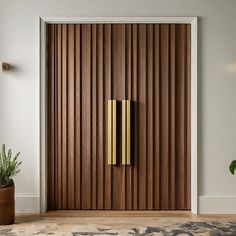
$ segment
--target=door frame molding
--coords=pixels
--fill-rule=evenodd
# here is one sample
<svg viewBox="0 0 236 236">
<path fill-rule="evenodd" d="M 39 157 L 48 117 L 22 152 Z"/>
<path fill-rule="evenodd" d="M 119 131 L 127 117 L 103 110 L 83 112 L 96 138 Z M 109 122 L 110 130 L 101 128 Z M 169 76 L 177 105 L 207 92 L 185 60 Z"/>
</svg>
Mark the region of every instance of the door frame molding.
<svg viewBox="0 0 236 236">
<path fill-rule="evenodd" d="M 40 87 L 39 96 L 39 105 L 40 109 L 39 114 L 40 114 L 39 121 L 40 121 L 39 128 L 39 134 L 40 158 L 39 162 L 40 172 L 40 211 L 43 213 L 47 211 L 47 176 L 46 153 L 47 134 L 46 127 L 46 112 L 47 108 L 46 99 L 46 31 L 46 24 L 65 24 L 72 23 L 70 24 L 95 23 L 101 23 L 105 24 L 112 23 L 112 24 L 119 23 L 162 23 L 175 24 L 179 23 L 186 24 L 191 24 L 191 210 L 193 214 L 198 214 L 198 156 L 197 149 L 198 151 L 197 138 L 197 63 L 197 38 L 198 40 L 197 31 L 197 17 L 44 17 L 40 16 L 38 21 L 39 25 L 39 89 Z"/>
</svg>

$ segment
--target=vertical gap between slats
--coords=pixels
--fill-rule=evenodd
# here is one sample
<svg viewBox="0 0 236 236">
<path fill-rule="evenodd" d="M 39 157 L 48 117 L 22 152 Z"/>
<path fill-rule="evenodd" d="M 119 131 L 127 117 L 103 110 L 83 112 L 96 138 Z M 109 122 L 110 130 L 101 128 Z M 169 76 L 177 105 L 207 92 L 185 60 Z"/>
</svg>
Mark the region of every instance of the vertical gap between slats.
<svg viewBox="0 0 236 236">
<path fill-rule="evenodd" d="M 76 139 L 76 118 L 77 120 L 76 111 L 76 71 L 77 67 L 76 54 L 76 25 L 74 25 L 74 58 L 74 92 L 73 90 L 74 96 L 74 115 L 73 119 L 74 125 L 74 171 L 74 187 L 73 185 L 74 191 L 74 200 L 73 205 L 74 203 L 74 209 L 76 209 L 76 196 L 77 198 L 76 189 L 76 170 L 77 172 L 76 165 L 76 156 L 77 158 L 76 147 L 77 144 Z"/>
<path fill-rule="evenodd" d="M 93 86 L 93 35 L 92 26 L 90 23 L 89 27 L 90 25 L 90 100 L 91 98 L 90 107 L 90 146 L 90 168 L 89 173 L 91 177 L 90 180 L 90 197 L 89 195 L 90 201 L 90 209 L 94 208 L 93 207 L 93 202 L 92 198 L 93 194 L 93 148 L 94 150 L 93 141 L 93 130 L 94 132 L 93 125 Z"/>
<path fill-rule="evenodd" d="M 137 162 L 137 209 L 141 209 L 139 207 L 139 174 L 139 147 L 140 149 L 139 140 L 139 135 L 140 129 L 138 128 L 139 120 L 139 88 L 139 77 L 140 77 L 138 69 L 139 65 L 139 52 L 138 48 L 139 42 L 139 26 L 138 24 L 136 29 L 137 31 L 137 64 L 136 72 L 137 74 L 137 83 L 136 87 L 137 99 L 136 113 L 137 121 L 136 119 L 137 129 Z"/>
<path fill-rule="evenodd" d="M 162 39 L 161 41 L 162 33 L 162 24 L 160 24 L 159 29 L 159 56 L 158 54 L 159 60 L 159 113 L 161 117 L 162 103 L 162 99 L 161 92 L 162 82 L 161 78 L 162 68 L 162 61 L 161 57 Z M 162 184 L 162 180 L 163 178 L 161 170 L 162 160 L 162 148 L 163 150 L 161 143 L 161 127 L 162 125 L 161 118 L 159 118 L 159 154 L 159 174 L 160 172 L 159 179 L 160 177 L 159 181 L 160 185 L 159 186 L 159 195 L 160 209 L 162 209 L 162 196 L 161 194 L 163 185 Z"/>
<path fill-rule="evenodd" d="M 60 47 L 59 49 L 60 53 L 60 57 L 58 62 L 60 66 L 60 72 L 59 70 L 60 76 L 60 85 L 59 89 L 60 93 L 60 104 L 58 105 L 60 112 L 59 110 L 60 118 L 59 128 L 60 132 L 59 142 L 60 150 L 60 164 L 59 162 L 60 182 L 59 198 L 60 200 L 60 209 L 62 209 L 62 188 L 63 190 L 62 183 L 62 164 L 63 160 L 62 137 L 62 76 L 63 72 L 62 67 L 62 25 L 60 25 Z"/>
<path fill-rule="evenodd" d="M 102 39 L 104 40 L 102 41 L 103 47 L 103 60 L 102 64 L 103 78 L 103 99 L 102 97 L 103 105 L 103 112 L 102 110 L 103 118 L 103 169 L 105 174 L 105 163 L 106 162 L 105 158 L 106 149 L 104 135 L 106 132 L 106 126 L 104 117 L 106 116 L 105 111 L 105 105 L 106 107 L 105 100 L 106 91 L 105 77 L 105 45 L 105 26 L 103 23 Z M 103 175 L 103 187 L 104 185 L 103 192 L 103 202 L 102 207 L 104 210 L 105 202 L 105 175 L 104 173 Z"/>
<path fill-rule="evenodd" d="M 98 174 L 98 170 L 97 172 L 98 166 L 98 140 L 99 136 L 98 135 L 98 45 L 98 25 L 96 25 L 96 66 L 97 64 L 96 69 L 96 193 L 95 191 L 96 197 L 95 207 L 97 210 L 98 206 Z"/>
<path fill-rule="evenodd" d="M 149 181 L 148 177 L 149 155 L 148 144 L 150 140 L 149 139 L 148 135 L 149 135 L 148 123 L 149 113 L 149 105 L 150 105 L 148 101 L 148 91 L 149 77 L 149 73 L 148 69 L 149 65 L 148 50 L 148 32 L 149 24 L 147 24 L 145 25 L 146 29 L 146 31 L 145 38 L 146 36 L 145 47 L 146 52 L 145 59 L 145 78 L 146 76 L 145 83 L 145 104 L 144 104 L 146 108 L 145 117 L 146 115 L 145 122 L 145 126 L 146 134 L 145 132 L 146 138 L 145 136 L 146 141 L 145 145 L 146 145 L 145 153 L 146 165 L 145 173 L 146 185 L 146 189 L 145 208 L 149 207 L 148 206 L 148 198 L 149 196 L 148 189 L 149 191 L 148 184 L 149 186 L 148 179 Z"/>
<path fill-rule="evenodd" d="M 55 179 L 54 183 L 55 187 L 54 194 L 55 192 L 54 201 L 55 201 L 54 208 L 58 208 L 58 197 L 57 193 L 58 189 L 58 171 L 57 167 L 58 163 L 58 148 L 57 143 L 56 141 L 58 136 L 57 127 L 57 120 L 58 122 L 57 113 L 57 100 L 58 96 L 57 91 L 57 84 L 58 80 L 57 76 L 57 66 L 58 64 L 56 63 L 57 57 L 57 26 L 59 25 L 55 25 L 54 32 L 55 37 L 54 38 L 55 44 L 54 42 L 55 52 L 55 58 L 54 62 L 55 64 L 54 68 L 55 72 L 55 96 L 54 100 L 55 118 L 55 124 L 54 122 L 55 130 L 55 136 L 54 140 L 55 146 Z"/>
</svg>

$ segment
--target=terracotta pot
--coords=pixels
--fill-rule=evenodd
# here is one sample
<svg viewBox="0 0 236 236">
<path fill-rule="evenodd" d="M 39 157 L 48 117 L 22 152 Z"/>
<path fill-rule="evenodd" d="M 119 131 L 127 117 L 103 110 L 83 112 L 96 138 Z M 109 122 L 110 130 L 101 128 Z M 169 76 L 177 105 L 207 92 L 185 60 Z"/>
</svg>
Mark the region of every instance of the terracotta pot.
<svg viewBox="0 0 236 236">
<path fill-rule="evenodd" d="M 14 195 L 15 189 L 14 182 L 11 186 L 0 188 L 0 225 L 2 225 L 13 224 L 15 220 L 15 202 Z"/>
</svg>

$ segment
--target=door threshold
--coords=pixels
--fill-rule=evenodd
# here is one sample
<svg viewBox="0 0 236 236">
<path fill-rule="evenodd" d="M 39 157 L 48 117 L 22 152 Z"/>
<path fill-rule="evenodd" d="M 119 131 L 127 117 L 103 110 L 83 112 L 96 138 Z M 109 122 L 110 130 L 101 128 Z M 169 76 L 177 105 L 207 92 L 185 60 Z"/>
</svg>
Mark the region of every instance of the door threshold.
<svg viewBox="0 0 236 236">
<path fill-rule="evenodd" d="M 193 216 L 190 210 L 50 210 L 45 213 L 41 214 L 42 216 L 51 217 L 189 217 Z"/>
</svg>

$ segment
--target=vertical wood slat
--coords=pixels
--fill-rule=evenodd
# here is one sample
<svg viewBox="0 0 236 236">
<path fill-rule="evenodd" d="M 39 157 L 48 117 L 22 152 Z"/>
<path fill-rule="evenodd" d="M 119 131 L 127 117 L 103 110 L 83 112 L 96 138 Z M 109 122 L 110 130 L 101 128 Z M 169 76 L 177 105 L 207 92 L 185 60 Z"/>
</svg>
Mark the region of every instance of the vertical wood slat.
<svg viewBox="0 0 236 236">
<path fill-rule="evenodd" d="M 153 44 L 155 45 L 154 50 L 154 91 L 155 89 L 154 98 L 154 144 L 155 142 L 154 149 L 154 187 L 154 209 L 160 209 L 160 193 L 161 189 L 160 176 L 160 49 L 161 51 L 160 42 L 160 25 L 155 24 L 157 25 L 154 25 L 154 42 Z"/>
<path fill-rule="evenodd" d="M 138 76 L 137 57 L 138 53 L 137 46 L 137 24 L 132 24 L 132 100 L 134 104 L 133 111 L 134 112 L 133 117 L 134 124 L 133 125 L 133 134 L 132 132 L 133 137 L 132 141 L 134 146 L 133 151 L 133 186 L 132 190 L 133 194 L 132 205 L 132 209 L 138 210 L 138 157 L 138 128 Z"/>
<path fill-rule="evenodd" d="M 58 154 L 57 156 L 58 160 L 58 164 L 56 168 L 57 168 L 58 176 L 57 175 L 58 181 L 57 196 L 58 200 L 57 209 L 61 209 L 62 207 L 62 124 L 62 75 L 62 27 L 61 25 L 57 25 L 57 45 L 58 47 L 57 52 L 58 50 L 57 57 L 58 55 L 57 61 L 57 65 L 58 69 L 57 76 L 58 84 L 57 89 L 57 93 L 58 99 L 57 97 L 58 117 L 58 124 L 57 122 L 58 128 L 58 135 L 57 140 Z"/>
<path fill-rule="evenodd" d="M 82 160 L 82 209 L 91 209 L 91 137 L 91 80 L 91 25 L 82 25 L 82 82 L 82 138 L 82 157 L 84 157 Z"/>
<path fill-rule="evenodd" d="M 74 209 L 75 205 L 74 206 L 75 200 L 75 167 L 74 169 L 75 161 L 74 159 L 75 155 L 74 151 L 75 149 L 75 142 L 74 144 L 75 137 L 74 132 L 75 128 L 74 124 L 74 119 L 75 115 L 74 111 L 75 105 L 74 106 L 75 86 L 74 80 L 75 76 L 75 67 L 74 63 L 75 51 L 75 40 L 74 42 L 75 37 L 75 33 L 74 24 L 73 26 L 72 24 L 68 26 L 68 208 L 70 209 Z"/>
<path fill-rule="evenodd" d="M 139 166 L 138 170 L 139 180 L 139 190 L 138 194 L 139 198 L 138 206 L 140 210 L 146 209 L 147 191 L 147 182 L 146 163 L 147 165 L 146 158 L 147 151 L 146 144 L 146 127 L 147 129 L 146 112 L 147 112 L 145 104 L 146 104 L 146 47 L 146 25 L 141 23 L 138 27 L 138 84 L 138 97 L 139 95 L 138 104 L 138 125 L 139 129 L 138 138 L 138 154 L 139 152 L 138 160 Z"/>
<path fill-rule="evenodd" d="M 55 109 L 54 124 L 55 134 L 54 138 L 55 148 L 55 176 L 54 174 L 55 178 L 54 184 L 55 186 L 54 191 L 54 208 L 58 208 L 58 184 L 58 167 L 58 144 L 57 140 L 58 134 L 58 105 L 57 107 L 58 101 L 58 78 L 58 65 L 57 61 L 58 55 L 58 43 L 57 39 L 58 33 L 58 27 L 56 24 L 54 27 L 54 41 L 55 55 L 54 62 L 55 66 L 54 71 L 55 71 L 54 90 L 55 90 L 54 95 L 54 111 Z"/>
<path fill-rule="evenodd" d="M 153 172 L 154 174 L 153 167 L 153 154 L 154 156 L 153 149 L 153 134 L 154 136 L 153 129 L 153 95 L 154 97 L 153 88 L 153 26 L 154 25 L 150 24 L 147 27 L 147 57 L 147 90 L 147 136 L 146 140 L 147 146 L 147 159 L 146 157 L 147 163 L 147 204 L 146 208 L 149 209 L 153 209 Z"/>
<path fill-rule="evenodd" d="M 124 65 L 125 57 L 125 47 L 124 43 L 125 35 L 125 30 L 124 25 L 118 24 L 112 26 L 112 86 L 112 91 L 113 99 L 120 100 L 125 96 L 125 69 Z M 122 134 L 119 128 L 117 131 L 117 156 L 120 157 L 118 161 L 118 169 L 116 166 L 112 167 L 112 177 L 113 181 L 112 192 L 112 209 L 125 209 L 125 167 L 121 165 L 121 136 Z M 117 126 L 121 127 L 121 117 L 117 116 Z"/>
<path fill-rule="evenodd" d="M 111 99 L 112 95 L 112 88 L 111 83 L 112 85 L 111 68 L 111 24 L 108 24 L 104 26 L 104 70 L 105 90 L 105 101 Z M 104 197 L 105 199 L 104 204 L 104 208 L 107 209 L 111 209 L 112 207 L 112 166 L 110 165 L 106 165 L 105 168 L 105 174 Z M 104 135 L 105 147 L 105 157 L 107 157 L 108 156 L 107 149 L 108 144 L 107 129 L 108 120 L 107 122 L 107 117 L 106 115 L 104 116 L 105 124 L 104 126 L 105 130 Z M 107 113 L 108 107 L 107 109 L 107 104 L 106 102 L 105 109 L 105 114 L 108 114 Z M 106 164 L 106 159 L 105 162 Z"/>
<path fill-rule="evenodd" d="M 161 159 L 160 167 L 161 169 L 161 189 L 160 193 L 161 197 L 161 209 L 168 209 L 169 201 L 169 171 L 170 173 L 169 164 L 169 25 L 161 25 L 161 34 L 160 38 L 161 42 L 161 55 L 160 61 L 161 71 L 160 84 L 160 100 L 161 98 L 160 105 L 160 124 L 161 122 L 160 129 L 160 137 L 161 145 L 160 143 Z"/>
<path fill-rule="evenodd" d="M 67 48 L 68 44 L 67 39 L 67 30 L 68 25 L 62 25 L 62 209 L 67 209 L 68 207 L 68 197 L 67 190 L 68 192 L 68 187 L 67 182 L 68 184 L 67 178 L 68 170 L 67 172 L 68 161 L 67 157 L 68 151 L 67 140 L 68 136 L 67 125 L 67 114 L 68 110 L 67 101 L 68 97 L 67 88 L 67 74 L 68 76 L 67 59 L 68 55 Z"/>
<path fill-rule="evenodd" d="M 92 209 L 96 209 L 97 205 L 97 25 L 92 25 L 92 174 L 92 197 Z"/>
<path fill-rule="evenodd" d="M 104 94 L 103 87 L 104 89 L 103 82 L 103 50 L 103 25 L 100 24 L 96 27 L 98 27 L 97 40 L 97 45 L 98 49 L 97 50 L 98 55 L 97 56 L 97 79 L 98 83 L 97 87 L 98 97 L 97 96 L 98 102 L 98 115 L 97 119 L 98 125 L 98 132 L 97 141 L 98 149 L 97 164 L 98 162 L 97 171 L 97 186 L 99 186 L 99 188 L 97 198 L 97 209 L 103 209 L 104 207 L 104 161 L 107 161 L 104 157 L 104 151 L 103 126 Z"/>
<path fill-rule="evenodd" d="M 180 25 L 176 28 L 178 29 L 176 33 L 176 39 L 178 42 L 179 48 L 178 46 L 177 57 L 177 67 L 176 65 L 178 81 L 176 84 L 176 108 L 178 111 L 177 115 L 176 113 L 176 118 L 178 125 L 177 127 L 176 125 L 176 143 L 177 167 L 177 190 L 178 188 L 177 197 L 177 208 L 182 209 L 184 209 L 184 202 L 185 198 L 184 194 L 185 190 L 185 182 L 184 177 L 185 173 L 184 172 L 185 167 L 184 148 L 185 144 L 184 131 L 184 120 L 185 116 L 184 115 L 185 111 L 184 92 L 185 85 L 184 82 L 185 75 L 184 54 L 185 47 L 184 46 L 185 42 L 184 41 L 184 25 Z"/>
<path fill-rule="evenodd" d="M 56 81 L 55 76 L 55 27 L 56 26 L 52 25 L 52 42 L 51 40 L 52 49 L 51 53 L 52 53 L 51 75 L 53 79 L 51 81 L 51 113 L 52 111 L 51 120 L 51 125 L 52 129 L 51 136 L 51 153 L 53 158 L 52 159 L 52 171 L 51 175 L 52 187 L 51 192 L 52 190 L 52 198 L 51 196 L 52 204 L 52 208 L 56 207 L 55 206 L 55 164 L 55 79 Z"/>
<path fill-rule="evenodd" d="M 127 24 L 125 30 L 125 53 L 126 77 L 126 99 L 131 100 L 132 93 L 131 89 L 132 87 L 131 68 L 132 70 L 131 61 L 131 54 L 132 50 L 131 46 L 131 24 Z M 132 162 L 131 165 L 127 165 L 126 168 L 126 188 L 125 190 L 126 194 L 125 199 L 126 197 L 126 209 L 132 209 L 132 194 L 133 196 L 132 187 L 132 177 L 133 171 Z"/>
<path fill-rule="evenodd" d="M 81 209 L 81 163 L 82 159 L 81 152 L 82 148 L 81 141 L 81 129 L 82 125 L 81 108 L 81 55 L 81 27 L 80 25 L 76 25 L 75 34 L 75 56 L 76 54 L 75 61 L 76 65 L 75 86 L 75 91 L 76 89 L 75 98 L 75 171 L 75 208 L 77 209 Z"/>
<path fill-rule="evenodd" d="M 184 177 L 183 179 L 184 171 L 184 128 L 183 124 L 184 118 L 184 67 L 184 57 L 183 53 L 184 47 L 183 37 L 184 25 L 179 25 L 175 28 L 177 29 L 176 36 L 176 40 L 178 44 L 177 51 L 177 57 L 176 74 L 178 79 L 178 83 L 176 85 L 176 110 L 178 110 L 178 113 L 176 115 L 176 121 L 178 125 L 176 125 L 176 148 L 177 170 L 176 177 L 177 185 L 176 183 L 177 191 L 177 201 L 176 203 L 178 208 L 183 209 L 184 201 L 183 196 L 182 196 L 184 192 Z"/>
<path fill-rule="evenodd" d="M 171 168 L 170 175 L 170 190 L 171 192 L 170 197 L 171 195 L 170 202 L 170 208 L 175 210 L 176 206 L 176 172 L 175 170 L 176 160 L 175 151 L 176 153 L 175 136 L 175 127 L 176 129 L 175 113 L 177 112 L 175 109 L 175 98 L 176 100 L 175 92 L 176 88 L 175 87 L 176 78 L 175 67 L 175 62 L 176 50 L 175 45 L 176 47 L 175 36 L 175 25 L 174 24 L 170 25 L 170 62 L 169 60 L 170 66 L 170 170 Z"/>
<path fill-rule="evenodd" d="M 48 42 L 48 95 L 48 119 L 49 123 L 48 136 L 49 141 L 48 158 L 48 205 L 49 209 L 190 209 L 190 165 L 191 105 L 190 96 L 191 88 L 190 77 L 191 25 L 144 25 L 123 25 L 50 25 L 47 30 L 49 39 Z M 124 98 L 134 100 L 134 139 L 133 166 L 122 166 L 112 167 L 106 166 L 106 109 L 105 103 L 108 98 L 120 100 Z"/>
</svg>

